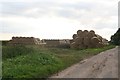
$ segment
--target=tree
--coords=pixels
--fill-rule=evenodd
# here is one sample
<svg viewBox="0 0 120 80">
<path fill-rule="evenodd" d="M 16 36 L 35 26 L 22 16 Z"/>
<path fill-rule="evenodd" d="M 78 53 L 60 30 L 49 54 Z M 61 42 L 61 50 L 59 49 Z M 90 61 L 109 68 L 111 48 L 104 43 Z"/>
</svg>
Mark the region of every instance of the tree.
<svg viewBox="0 0 120 80">
<path fill-rule="evenodd" d="M 111 36 L 111 42 L 110 40 L 111 43 L 116 45 L 120 45 L 120 27 L 115 34 Z"/>
</svg>

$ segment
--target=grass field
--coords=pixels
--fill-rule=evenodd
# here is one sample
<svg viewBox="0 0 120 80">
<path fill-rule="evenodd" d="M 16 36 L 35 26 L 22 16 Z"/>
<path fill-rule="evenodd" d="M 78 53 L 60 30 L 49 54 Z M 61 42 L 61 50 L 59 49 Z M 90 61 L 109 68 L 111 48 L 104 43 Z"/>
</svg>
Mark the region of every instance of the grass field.
<svg viewBox="0 0 120 80">
<path fill-rule="evenodd" d="M 7 46 L 3 46 L 2 50 L 3 52 L 3 66 L 2 64 L 3 69 L 2 69 L 3 71 L 2 76 L 3 74 L 3 78 L 45 78 L 68 67 L 71 65 L 76 63 L 84 59 L 97 54 L 101 52 L 112 48 L 116 46 L 110 45 L 102 48 L 87 49 L 81 50 L 68 49 L 56 48 L 41 48 L 37 46 L 15 46 L 11 47 Z"/>
</svg>

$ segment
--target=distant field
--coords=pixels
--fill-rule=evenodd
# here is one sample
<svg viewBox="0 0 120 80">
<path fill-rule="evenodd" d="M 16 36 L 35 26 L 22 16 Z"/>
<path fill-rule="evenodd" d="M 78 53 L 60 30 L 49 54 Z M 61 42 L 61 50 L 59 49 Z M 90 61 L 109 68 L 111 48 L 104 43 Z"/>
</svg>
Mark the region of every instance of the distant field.
<svg viewBox="0 0 120 80">
<path fill-rule="evenodd" d="M 76 63 L 84 59 L 97 54 L 101 52 L 112 48 L 116 46 L 110 45 L 102 48 L 87 49 L 81 50 L 68 49 L 58 48 L 42 48 L 38 46 L 12 46 L 14 47 L 7 46 L 3 46 L 2 50 L 3 52 L 3 69 L 3 78 L 45 78 L 50 76 L 51 75 L 64 69 L 71 65 Z"/>
</svg>

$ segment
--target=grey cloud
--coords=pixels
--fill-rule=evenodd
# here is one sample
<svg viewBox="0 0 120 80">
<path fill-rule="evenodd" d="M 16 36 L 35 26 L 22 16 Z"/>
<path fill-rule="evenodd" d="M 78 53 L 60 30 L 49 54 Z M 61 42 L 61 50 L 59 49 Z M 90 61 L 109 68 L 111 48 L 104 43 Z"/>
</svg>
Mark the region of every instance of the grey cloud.
<svg viewBox="0 0 120 80">
<path fill-rule="evenodd" d="M 116 16 L 117 14 L 117 6 L 113 5 L 111 5 L 111 6 L 106 4 L 106 5 L 101 3 L 95 2 L 96 3 L 92 2 L 86 2 L 82 1 L 84 2 L 75 3 L 71 4 L 73 3 L 66 4 L 62 4 L 58 6 L 62 8 L 59 10 L 59 9 L 55 11 L 54 11 L 57 15 L 61 17 L 70 18 L 82 21 L 84 19 L 85 20 L 86 18 L 86 20 L 90 18 L 91 20 L 90 21 L 92 21 L 92 19 L 97 18 L 95 17 L 100 17 L 107 18 L 111 16 Z M 85 12 L 80 12 L 83 10 Z M 80 13 L 73 12 L 76 11 Z"/>
<path fill-rule="evenodd" d="M 51 7 L 55 7 L 56 4 L 52 2 L 48 1 L 49 2 L 45 1 L 40 1 L 42 2 L 39 1 L 37 2 L 30 3 L 26 2 L 5 2 L 1 3 L 2 7 L 1 9 L 2 9 L 0 12 L 0 14 L 1 12 L 3 16 L 10 16 L 14 15 L 19 16 L 30 17 L 30 14 L 32 16 L 37 14 L 41 15 L 45 15 L 45 12 L 47 15 L 47 12 L 48 14 L 51 9 Z M 35 9 L 33 8 L 38 8 L 39 9 L 38 12 L 37 12 L 34 14 L 28 13 L 24 13 L 28 10 Z"/>
<path fill-rule="evenodd" d="M 53 0 L 46 0 L 44 1 L 40 0 L 37 2 L 30 3 L 22 2 L 10 2 L 2 3 L 3 6 L 2 11 L 3 15 L 14 15 L 28 17 L 37 17 L 45 15 L 49 15 L 51 12 L 57 15 L 58 16 L 62 17 L 75 19 L 83 21 L 82 20 L 82 19 L 87 20 L 88 16 L 92 19 L 93 19 L 99 16 L 102 17 L 106 17 L 106 18 L 110 16 L 115 16 L 118 14 L 116 13 L 117 9 L 113 6 L 109 7 L 109 6 L 96 2 L 91 2 L 81 1 L 77 3 L 58 3 Z M 27 10 L 31 10 L 34 9 L 37 8 L 38 10 L 36 12 L 26 13 Z M 85 10 L 84 11 L 82 14 L 81 10 Z M 76 11 L 80 13 L 73 12 Z"/>
<path fill-rule="evenodd" d="M 0 3 L 3 5 L 2 12 L 3 15 L 14 15 L 28 17 L 37 17 L 50 14 L 51 12 L 56 14 L 58 16 L 68 18 L 80 19 L 82 17 L 80 16 L 88 15 L 90 15 L 85 13 L 93 12 L 95 16 L 103 16 L 116 15 L 116 9 L 109 9 L 109 7 L 106 7 L 107 5 L 106 6 L 98 3 L 90 2 L 81 1 L 77 3 L 58 3 L 52 0 L 48 0 L 50 1 L 46 0 L 45 1 L 39 0 L 41 1 L 31 3 L 23 2 L 12 2 Z M 35 8 L 38 8 L 38 11 L 34 13 L 25 13 L 25 11 L 30 10 Z M 83 15 L 81 12 L 81 10 L 84 10 L 85 12 Z M 75 11 L 74 13 L 75 10 L 79 12 L 79 13 L 78 15 Z"/>
<path fill-rule="evenodd" d="M 91 2 L 81 1 L 77 3 L 58 3 L 54 1 L 49 0 L 51 1 L 45 0 L 46 1 L 39 0 L 41 1 L 31 3 L 27 2 L 8 2 L 2 3 L 3 7 L 2 9 L 3 9 L 2 11 L 3 15 L 11 16 L 12 15 L 27 17 L 29 18 L 30 17 L 35 18 L 40 17 L 46 15 L 48 15 L 52 13 L 56 14 L 53 16 L 56 16 L 73 19 L 78 20 L 83 24 L 90 24 L 95 21 L 93 20 L 97 18 L 97 17 L 106 18 L 106 19 L 110 17 L 111 16 L 117 15 L 116 11 L 117 11 L 114 6 L 110 6 L 110 9 L 108 4 L 108 7 L 107 4 L 105 5 L 102 4 L 97 2 Z M 105 23 L 93 23 L 96 24 L 97 28 L 99 28 L 98 25 L 103 26 L 107 25 L 107 23 L 103 24 Z M 27 10 L 37 9 L 35 8 L 39 9 L 35 12 L 30 12 L 26 13 Z M 83 10 L 84 10 L 84 12 L 80 12 Z M 78 13 L 74 12 L 77 11 Z M 115 8 L 112 8 L 113 7 Z"/>
</svg>

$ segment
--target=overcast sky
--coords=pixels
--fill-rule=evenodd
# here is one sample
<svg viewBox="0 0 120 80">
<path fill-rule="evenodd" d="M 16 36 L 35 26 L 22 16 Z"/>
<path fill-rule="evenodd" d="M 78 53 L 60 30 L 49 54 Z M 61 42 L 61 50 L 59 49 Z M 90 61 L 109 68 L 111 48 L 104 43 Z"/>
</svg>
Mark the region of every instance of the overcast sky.
<svg viewBox="0 0 120 80">
<path fill-rule="evenodd" d="M 110 40 L 110 36 L 114 34 L 117 31 L 118 27 L 118 1 L 120 0 L 1 0 L 0 3 L 0 27 L 0 40 L 7 40 L 11 39 L 12 36 L 25 36 L 32 37 L 30 36 L 36 37 L 42 39 L 71 39 L 73 34 L 75 34 L 79 29 L 84 30 L 93 30 L 98 34 L 107 39 Z"/>
</svg>

